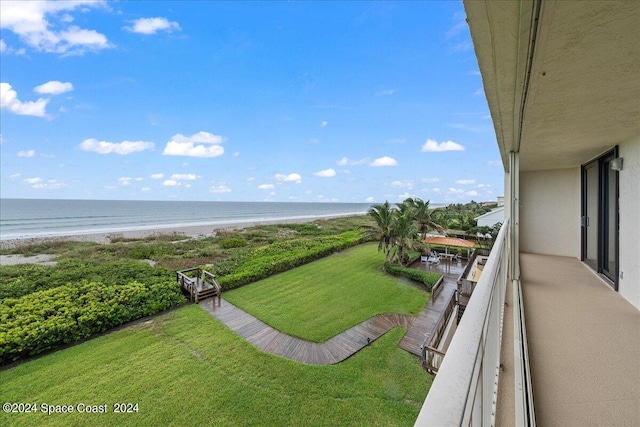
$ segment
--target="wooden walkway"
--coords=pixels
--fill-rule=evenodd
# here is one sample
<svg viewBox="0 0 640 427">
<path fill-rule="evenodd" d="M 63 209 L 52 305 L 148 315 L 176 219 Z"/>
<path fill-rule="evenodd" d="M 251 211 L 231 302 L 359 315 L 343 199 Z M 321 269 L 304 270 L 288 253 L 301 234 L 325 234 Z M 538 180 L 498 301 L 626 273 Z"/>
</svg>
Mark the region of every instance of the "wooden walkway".
<svg viewBox="0 0 640 427">
<path fill-rule="evenodd" d="M 421 347 L 426 338 L 430 339 L 435 329 L 438 320 L 441 314 L 446 307 L 452 295 L 456 289 L 456 284 L 454 280 L 446 277 L 443 289 L 434 301 L 429 301 L 414 322 L 400 342 L 399 347 L 417 356 L 421 356 Z"/>
<path fill-rule="evenodd" d="M 412 267 L 437 271 L 444 275 L 443 289 L 435 299 L 428 302 L 418 317 L 400 314 L 383 314 L 374 316 L 322 343 L 315 343 L 284 334 L 223 299 L 212 298 L 201 301 L 199 305 L 258 349 L 299 362 L 312 365 L 328 365 L 341 362 L 368 345 L 367 337 L 372 342 L 394 327 L 401 327 L 408 330 L 399 344 L 399 348 L 421 357 L 421 347 L 426 338 L 430 338 L 435 330 L 437 322 L 457 287 L 457 278 L 464 267 L 453 263 L 440 266 L 435 270 L 428 266 L 414 265 Z"/>
<path fill-rule="evenodd" d="M 282 333 L 223 299 L 219 301 L 215 299 L 207 299 L 199 303 L 200 306 L 257 348 L 268 353 L 281 356 L 299 362 L 312 365 L 328 365 L 338 363 L 346 359 L 368 345 L 368 338 L 372 342 L 394 327 L 409 329 L 415 318 L 412 316 L 400 314 L 385 314 L 377 315 L 337 335 L 323 343 L 316 343 L 307 341 Z"/>
<path fill-rule="evenodd" d="M 443 288 L 436 298 L 428 302 L 400 342 L 399 347 L 417 356 L 421 356 L 421 347 L 426 338 L 430 339 L 437 326 L 436 324 L 442 312 L 445 310 L 450 299 L 457 288 L 457 280 L 460 273 L 464 270 L 465 264 L 458 264 L 454 262 L 442 262 L 441 265 L 435 266 L 424 265 L 418 261 L 409 267 L 417 268 L 428 271 L 436 271 L 444 276 Z"/>
</svg>

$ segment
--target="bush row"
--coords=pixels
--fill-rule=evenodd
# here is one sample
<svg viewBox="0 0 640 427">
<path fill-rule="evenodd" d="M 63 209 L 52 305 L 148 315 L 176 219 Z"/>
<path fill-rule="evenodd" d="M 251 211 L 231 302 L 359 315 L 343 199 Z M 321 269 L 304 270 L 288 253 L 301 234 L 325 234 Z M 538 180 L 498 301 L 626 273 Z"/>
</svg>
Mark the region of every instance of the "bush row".
<svg viewBox="0 0 640 427">
<path fill-rule="evenodd" d="M 89 262 L 78 260 L 62 260 L 55 266 L 27 265 L 3 266 L 0 270 L 0 299 L 7 298 L 18 298 L 33 292 L 54 288 L 68 284 L 82 282 L 82 280 L 99 282 L 105 285 L 113 285 L 135 281 L 143 283 L 153 283 L 173 278 L 173 271 L 161 268 L 155 268 L 145 263 L 136 261 L 118 262 Z"/>
<path fill-rule="evenodd" d="M 159 312 L 184 302 L 185 299 L 178 284 L 171 280 L 166 280 L 147 285 L 137 282 L 131 282 L 126 285 L 106 285 L 102 283 L 88 282 L 72 285 L 66 285 L 42 291 L 35 292 L 19 298 L 7 298 L 0 301 L 0 364 L 4 364 L 82 339 L 133 320 Z"/>
<path fill-rule="evenodd" d="M 363 242 L 365 238 L 360 231 L 350 231 L 338 235 L 310 238 L 303 238 L 280 241 L 253 249 L 248 259 L 229 274 L 219 277 L 218 281 L 223 290 L 229 290 L 267 277 L 293 268 Z"/>
<path fill-rule="evenodd" d="M 423 283 L 430 292 L 441 276 L 440 274 L 433 272 L 429 272 L 411 268 L 403 267 L 393 263 L 385 262 L 384 269 L 387 273 L 398 276 L 403 276 L 416 281 Z"/>
</svg>

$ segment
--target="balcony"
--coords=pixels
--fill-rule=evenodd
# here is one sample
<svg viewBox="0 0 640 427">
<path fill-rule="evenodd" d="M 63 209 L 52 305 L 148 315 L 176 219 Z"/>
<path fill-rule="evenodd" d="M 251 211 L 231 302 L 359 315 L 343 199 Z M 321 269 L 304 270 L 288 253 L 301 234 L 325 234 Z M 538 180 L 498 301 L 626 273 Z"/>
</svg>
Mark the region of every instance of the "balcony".
<svg viewBox="0 0 640 427">
<path fill-rule="evenodd" d="M 640 312 L 581 262 L 574 258 L 522 253 L 520 257 L 521 275 L 536 420 L 541 425 L 640 425 Z"/>
<path fill-rule="evenodd" d="M 580 261 L 574 258 L 522 253 L 519 258 L 522 281 L 509 281 L 506 275 L 509 257 L 508 220 L 502 229 L 479 281 L 417 420 L 416 425 L 571 425 L 640 425 L 640 311 L 630 304 Z"/>
</svg>

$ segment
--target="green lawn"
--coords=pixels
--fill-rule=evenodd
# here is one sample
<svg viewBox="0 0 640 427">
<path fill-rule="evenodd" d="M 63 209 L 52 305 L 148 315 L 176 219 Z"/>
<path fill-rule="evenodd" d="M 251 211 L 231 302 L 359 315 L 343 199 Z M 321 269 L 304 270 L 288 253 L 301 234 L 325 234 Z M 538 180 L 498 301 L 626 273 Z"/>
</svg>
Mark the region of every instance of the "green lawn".
<svg viewBox="0 0 640 427">
<path fill-rule="evenodd" d="M 407 284 L 405 280 L 390 276 L 380 271 L 384 261 L 384 254 L 377 251 L 377 244 L 366 244 L 358 246 L 291 270 L 223 294 L 225 299 L 282 332 L 315 342 L 322 342 L 377 314 L 384 313 L 403 313 L 417 316 L 429 299 L 429 294 L 415 286 Z"/>
<path fill-rule="evenodd" d="M 145 322 L 0 372 L 0 401 L 74 406 L 80 403 L 99 405 L 123 402 L 137 403 L 139 412 L 127 414 L 12 414 L 0 413 L 0 426 L 70 425 L 131 426 L 191 426 L 204 425 L 241 426 L 273 425 L 380 426 L 413 424 L 431 383 L 431 377 L 422 370 L 417 359 L 396 347 L 405 330 L 396 328 L 345 362 L 331 366 L 308 366 L 260 352 L 230 331 L 198 306 L 190 305 Z M 391 279 L 396 292 L 411 294 Z M 338 265 L 339 256 L 327 267 Z M 365 280 L 366 276 L 358 276 L 358 280 Z M 359 287 L 357 293 L 366 293 Z"/>
</svg>

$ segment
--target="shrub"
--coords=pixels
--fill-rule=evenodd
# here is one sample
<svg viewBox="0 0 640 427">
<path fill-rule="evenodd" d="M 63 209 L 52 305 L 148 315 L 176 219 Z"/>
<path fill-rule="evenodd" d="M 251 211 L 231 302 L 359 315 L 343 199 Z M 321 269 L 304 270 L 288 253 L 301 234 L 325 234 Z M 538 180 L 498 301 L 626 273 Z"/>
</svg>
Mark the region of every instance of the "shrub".
<svg viewBox="0 0 640 427">
<path fill-rule="evenodd" d="M 424 284 L 429 291 L 430 291 L 439 279 L 440 279 L 441 275 L 437 273 L 424 271 L 416 269 L 404 267 L 387 262 L 385 262 L 384 269 L 387 273 L 398 276 L 403 276 L 413 280 Z"/>
<path fill-rule="evenodd" d="M 363 242 L 364 238 L 361 232 L 351 231 L 337 235 L 312 238 L 301 238 L 282 241 L 276 241 L 272 244 L 259 247 L 252 250 L 246 261 L 232 269 L 230 265 L 226 265 L 229 273 L 217 279 L 223 290 L 229 290 L 267 277 L 277 273 L 285 271 Z M 220 270 L 215 271 L 220 275 Z"/>
<path fill-rule="evenodd" d="M 37 292 L 17 298 L 8 298 L 0 301 L 0 364 L 4 364 L 82 339 L 122 324 L 172 307 L 185 301 L 179 285 L 173 281 L 167 280 L 149 284 L 131 282 L 126 285 L 105 285 L 101 283 L 87 282 L 76 285 L 67 285 Z"/>
<path fill-rule="evenodd" d="M 0 298 L 18 298 L 29 293 L 53 288 L 73 283 L 79 283 L 84 280 L 89 281 L 99 282 L 105 285 L 112 285 L 137 281 L 143 283 L 152 283 L 173 278 L 173 272 L 165 268 L 152 267 L 146 263 L 133 261 L 119 262 L 103 262 L 97 263 L 78 260 L 62 260 L 55 266 L 28 265 L 10 266 L 4 266 L 0 268 Z"/>
<path fill-rule="evenodd" d="M 238 248 L 242 247 L 247 246 L 247 242 L 244 238 L 240 237 L 233 237 L 231 238 L 221 239 L 218 243 L 221 248 L 226 249 Z"/>
</svg>

